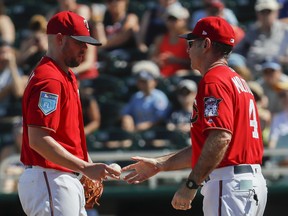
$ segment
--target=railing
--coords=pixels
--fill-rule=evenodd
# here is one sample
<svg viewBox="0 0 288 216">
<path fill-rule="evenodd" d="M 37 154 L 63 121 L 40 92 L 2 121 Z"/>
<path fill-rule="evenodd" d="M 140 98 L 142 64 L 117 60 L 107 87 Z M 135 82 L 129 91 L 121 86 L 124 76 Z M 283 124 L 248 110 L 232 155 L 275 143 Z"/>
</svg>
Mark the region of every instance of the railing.
<svg viewBox="0 0 288 216">
<path fill-rule="evenodd" d="M 109 163 L 116 162 L 130 161 L 132 156 L 155 157 L 171 153 L 171 150 L 152 150 L 147 151 L 140 150 L 138 151 L 110 151 L 90 152 L 91 159 L 95 162 L 105 162 Z M 185 170 L 181 170 L 165 172 L 158 173 L 157 175 L 153 177 L 148 180 L 148 184 L 151 189 L 157 187 L 159 179 L 173 180 L 175 183 L 180 182 L 188 176 L 191 170 L 187 169 Z M 273 177 L 282 175 L 283 176 L 288 176 L 288 167 L 263 166 L 262 169 L 263 175 L 266 177 Z M 0 165 L 0 182 L 5 178 L 5 169 L 8 164 L 19 161 L 19 155 L 15 155 L 3 161 Z M 288 148 L 286 149 L 273 149 L 269 150 L 267 148 L 264 152 L 264 156 L 288 156 Z"/>
<path fill-rule="evenodd" d="M 105 162 L 106 161 L 129 161 L 132 156 L 155 157 L 171 153 L 171 150 L 154 150 L 152 151 L 126 151 L 128 152 L 117 151 L 112 153 L 110 152 L 94 152 L 90 153 L 90 156 L 93 161 Z M 180 182 L 188 176 L 190 172 L 189 168 L 188 170 L 181 170 L 165 172 L 158 173 L 157 175 L 149 179 L 148 183 L 151 188 L 155 188 L 159 179 L 172 179 L 176 182 Z M 269 165 L 265 166 L 262 166 L 262 172 L 265 177 L 272 178 L 276 178 L 281 175 L 284 176 L 288 176 L 288 167 L 280 167 Z M 286 149 L 264 149 L 264 156 L 288 156 L 288 148 Z"/>
</svg>

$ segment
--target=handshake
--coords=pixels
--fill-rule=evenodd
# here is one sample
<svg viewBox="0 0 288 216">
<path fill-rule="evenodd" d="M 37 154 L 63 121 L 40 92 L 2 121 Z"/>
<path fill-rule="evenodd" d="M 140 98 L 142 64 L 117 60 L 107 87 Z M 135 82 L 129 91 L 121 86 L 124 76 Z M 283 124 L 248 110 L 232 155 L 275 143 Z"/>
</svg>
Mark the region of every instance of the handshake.
<svg viewBox="0 0 288 216">
<path fill-rule="evenodd" d="M 123 178 L 123 180 L 130 184 L 137 184 L 142 182 L 157 174 L 158 172 L 163 171 L 164 167 L 164 161 L 159 158 L 149 158 L 137 156 L 130 158 L 136 163 L 133 163 L 122 168 L 121 167 L 121 166 L 115 163 L 110 164 L 109 166 L 115 170 L 119 171 L 121 176 L 122 171 L 123 172 L 130 172 L 125 176 Z"/>
<path fill-rule="evenodd" d="M 94 180 L 84 175 L 83 175 L 80 180 L 84 190 L 85 200 L 85 208 L 87 209 L 91 209 L 93 208 L 95 204 L 99 206 L 100 205 L 99 200 L 104 190 L 103 179 L 99 180 Z M 106 174 L 111 173 L 107 176 L 111 176 L 112 178 L 119 179 L 121 174 L 121 166 L 115 163 L 113 163 L 109 165 L 109 168 L 112 168 L 112 170 L 107 168 L 108 173 Z M 106 179 L 107 179 L 107 177 L 103 178 Z"/>
<path fill-rule="evenodd" d="M 124 171 L 131 171 L 127 175 L 123 177 L 123 180 L 130 184 L 137 184 L 142 182 L 155 175 L 161 171 L 160 163 L 156 159 L 152 158 L 146 158 L 136 156 L 138 157 L 132 157 L 132 161 L 133 160 L 137 162 L 121 168 L 120 164 L 114 163 L 109 165 L 105 165 L 105 177 L 100 180 L 94 180 L 84 175 L 83 176 L 80 181 L 82 184 L 84 189 L 86 202 L 86 208 L 89 209 L 93 208 L 94 204 L 99 205 L 99 200 L 104 190 L 103 179 L 107 179 L 107 177 L 114 179 L 120 179 L 121 173 Z"/>
</svg>

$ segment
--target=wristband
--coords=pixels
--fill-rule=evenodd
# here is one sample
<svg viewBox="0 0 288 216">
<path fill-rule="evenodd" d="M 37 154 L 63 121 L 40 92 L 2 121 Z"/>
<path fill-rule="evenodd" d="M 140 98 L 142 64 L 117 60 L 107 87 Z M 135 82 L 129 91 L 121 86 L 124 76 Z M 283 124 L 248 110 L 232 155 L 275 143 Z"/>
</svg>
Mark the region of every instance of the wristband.
<svg viewBox="0 0 288 216">
<path fill-rule="evenodd" d="M 190 179 L 189 178 L 186 182 L 186 187 L 190 189 L 197 189 L 201 186 L 199 185 L 197 185 L 197 184 L 194 180 Z"/>
</svg>

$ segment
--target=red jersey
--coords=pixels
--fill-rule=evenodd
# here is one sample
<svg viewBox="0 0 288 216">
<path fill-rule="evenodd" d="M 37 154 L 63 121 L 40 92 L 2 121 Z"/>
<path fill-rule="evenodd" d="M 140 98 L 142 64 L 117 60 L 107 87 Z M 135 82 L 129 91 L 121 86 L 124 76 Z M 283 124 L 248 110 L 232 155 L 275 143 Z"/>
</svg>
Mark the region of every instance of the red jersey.
<svg viewBox="0 0 288 216">
<path fill-rule="evenodd" d="M 97 78 L 99 76 L 99 72 L 95 64 L 95 67 L 93 67 L 89 69 L 82 73 L 80 73 L 78 74 L 78 78 L 79 80 L 92 79 Z"/>
<path fill-rule="evenodd" d="M 21 155 L 21 161 L 26 165 L 35 165 L 47 168 L 51 168 L 64 171 L 71 171 L 66 168 L 58 165 L 47 160 L 35 151 L 30 148 L 28 134 L 28 126 L 44 128 L 51 131 L 50 134 L 56 141 L 72 154 L 83 160 L 88 161 L 87 154 L 86 140 L 85 138 L 81 104 L 80 101 L 76 78 L 71 69 L 68 74 L 61 69 L 53 60 L 45 56 L 40 62 L 29 78 L 29 82 L 25 90 L 22 102 L 23 122 L 23 139 Z"/>
<path fill-rule="evenodd" d="M 169 40 L 169 36 L 167 33 L 163 38 L 159 48 L 159 53 L 172 53 L 175 57 L 189 60 L 189 56 L 187 52 L 187 42 L 184 40 L 180 38 L 179 37 L 177 43 L 171 43 Z M 170 77 L 174 75 L 177 70 L 184 69 L 191 69 L 189 65 L 183 66 L 183 64 L 173 63 L 165 63 L 165 65 L 160 68 L 160 71 L 163 77 Z"/>
<path fill-rule="evenodd" d="M 224 130 L 232 134 L 232 139 L 225 155 L 218 167 L 241 164 L 262 164 L 263 148 L 262 137 L 259 118 L 256 105 L 253 94 L 244 79 L 240 77 L 237 73 L 227 66 L 218 66 L 211 69 L 204 75 L 199 84 L 198 90 L 191 119 L 192 161 L 192 167 L 194 167 L 197 162 L 206 139 L 207 131 L 212 130 Z"/>
<path fill-rule="evenodd" d="M 96 54 L 95 53 L 94 65 L 90 68 L 85 71 L 86 72 L 79 73 L 77 77 L 79 79 L 77 80 L 93 79 L 97 78 L 99 75 L 99 73 L 97 65 L 98 57 L 96 47 L 93 47 L 94 51 Z"/>
</svg>

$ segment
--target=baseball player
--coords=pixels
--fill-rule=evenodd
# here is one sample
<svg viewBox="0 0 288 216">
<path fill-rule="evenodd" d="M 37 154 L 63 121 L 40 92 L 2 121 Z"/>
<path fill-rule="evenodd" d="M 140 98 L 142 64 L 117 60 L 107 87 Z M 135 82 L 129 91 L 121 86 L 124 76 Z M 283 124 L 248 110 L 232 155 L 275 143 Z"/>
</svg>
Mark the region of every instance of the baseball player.
<svg viewBox="0 0 288 216">
<path fill-rule="evenodd" d="M 84 18 L 72 12 L 65 11 L 57 14 L 50 19 L 47 26 L 48 42 L 48 51 L 31 74 L 24 94 L 22 107 L 23 111 L 23 144 L 21 154 L 21 160 L 26 167 L 25 171 L 19 180 L 18 189 L 19 197 L 24 211 L 27 215 L 58 216 L 60 215 L 71 216 L 87 215 L 85 209 L 85 199 L 83 191 L 83 187 L 79 180 L 82 174 L 92 179 L 97 180 L 105 179 L 108 176 L 115 178 L 119 178 L 120 172 L 103 163 L 93 163 L 88 155 L 86 146 L 79 93 L 75 76 L 70 68 L 78 66 L 83 60 L 88 44 L 99 46 L 101 44 L 95 39 L 90 36 L 89 29 L 87 22 Z"/>
<path fill-rule="evenodd" d="M 234 32 L 230 25 L 223 19 L 219 17 L 208 17 L 199 20 L 191 33 L 179 36 L 188 41 L 188 51 L 191 61 L 191 67 L 200 71 L 202 78 L 199 84 L 191 118 L 191 137 L 192 145 L 172 154 L 156 158 L 132 157 L 138 162 L 127 166 L 121 171 L 132 171 L 123 178 L 129 183 L 139 183 L 161 171 L 173 170 L 192 167 L 192 170 L 185 183 L 178 189 L 173 198 L 172 204 L 175 209 L 184 210 L 189 209 L 198 189 L 202 186 L 201 192 L 204 197 L 203 202 L 204 215 L 209 216 L 262 215 L 266 206 L 267 192 L 266 182 L 261 172 L 261 167 L 263 152 L 262 138 L 257 109 L 253 95 L 246 82 L 237 73 L 227 66 L 227 57 L 231 53 L 235 40 Z"/>
</svg>

